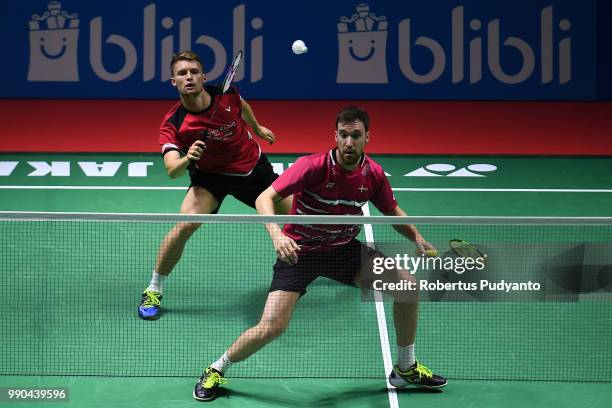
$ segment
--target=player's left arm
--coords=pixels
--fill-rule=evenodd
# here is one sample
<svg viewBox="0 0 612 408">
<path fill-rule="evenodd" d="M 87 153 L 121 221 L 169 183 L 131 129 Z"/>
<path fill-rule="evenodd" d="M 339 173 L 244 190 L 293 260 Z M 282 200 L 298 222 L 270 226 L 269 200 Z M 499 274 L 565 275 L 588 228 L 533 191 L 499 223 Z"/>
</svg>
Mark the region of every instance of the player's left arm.
<svg viewBox="0 0 612 408">
<path fill-rule="evenodd" d="M 270 144 L 273 144 L 275 140 L 275 136 L 273 132 L 269 129 L 259 124 L 251 107 L 243 98 L 240 98 L 241 108 L 241 116 L 244 121 L 251 127 L 257 136 L 266 141 Z"/>
<path fill-rule="evenodd" d="M 418 254 L 425 254 L 429 256 L 435 256 L 437 252 L 434 246 L 428 242 L 423 238 L 418 230 L 414 225 L 410 224 L 405 225 L 393 225 L 393 228 L 402 235 L 406 237 L 416 245 Z M 392 211 L 384 213 L 384 215 L 389 216 L 407 216 L 404 210 L 397 206 Z"/>
<path fill-rule="evenodd" d="M 375 171 L 371 174 L 375 177 L 373 184 L 379 186 L 370 199 L 380 212 L 387 216 L 407 216 L 407 214 L 399 207 L 392 191 L 391 185 L 382 168 L 374 167 Z M 409 224 L 407 225 L 393 225 L 393 228 L 416 245 L 418 254 L 425 254 L 428 256 L 434 256 L 438 254 L 433 246 L 422 237 L 418 230 L 414 225 Z"/>
</svg>

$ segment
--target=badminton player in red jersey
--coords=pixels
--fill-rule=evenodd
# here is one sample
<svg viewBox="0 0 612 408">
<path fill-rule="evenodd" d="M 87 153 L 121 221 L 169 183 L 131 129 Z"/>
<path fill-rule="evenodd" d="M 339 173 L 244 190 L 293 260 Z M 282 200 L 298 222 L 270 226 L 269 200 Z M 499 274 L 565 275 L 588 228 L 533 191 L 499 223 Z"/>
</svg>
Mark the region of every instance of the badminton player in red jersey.
<svg viewBox="0 0 612 408">
<path fill-rule="evenodd" d="M 258 137 L 270 143 L 275 142 L 275 135 L 271 130 L 259 124 L 249 104 L 242 98 L 233 86 L 224 95 L 220 86 L 205 86 L 206 80 L 202 62 L 195 52 L 183 51 L 174 55 L 171 61 L 171 83 L 178 91 L 180 99 L 165 116 L 161 125 L 159 140 L 166 170 L 171 178 L 179 177 L 188 171 L 191 183 L 180 209 L 181 214 L 209 214 L 217 212 L 224 198 L 229 194 L 255 209 L 255 200 L 278 176 L 249 130 L 247 124 Z M 151 282 L 142 295 L 138 313 L 141 318 L 151 321 L 159 318 L 164 279 L 168 276 L 181 257 L 186 242 L 201 224 L 193 223 L 178 223 L 167 234 L 160 246 Z M 287 214 L 292 204 L 289 197 L 275 205 L 278 212 Z"/>
<path fill-rule="evenodd" d="M 278 257 L 265 307 L 260 322 L 240 335 L 223 355 L 204 371 L 193 391 L 194 398 L 203 401 L 215 399 L 217 386 L 226 382 L 223 374 L 234 363 L 244 360 L 280 335 L 288 325 L 299 298 L 306 293 L 306 288 L 320 275 L 344 284 L 366 288 L 369 282 L 367 272 L 374 257 L 385 256 L 356 240 L 360 230 L 359 225 L 326 225 L 286 224 L 282 230 L 277 224 L 266 224 Z M 256 201 L 257 211 L 264 216 L 276 214 L 275 205 L 293 194 L 291 214 L 318 215 L 363 215 L 362 206 L 370 201 L 386 216 L 406 216 L 405 212 L 398 206 L 382 167 L 363 152 L 370 136 L 368 113 L 354 106 L 341 109 L 336 118 L 336 147 L 329 151 L 300 158 L 261 194 Z M 426 367 L 416 360 L 414 347 L 417 319 L 417 294 L 413 291 L 389 291 L 394 298 L 393 311 L 397 342 L 397 361 L 389 376 L 389 382 L 396 387 L 411 385 L 428 388 L 439 388 L 446 385 L 446 379 L 433 373 Z M 415 244 L 419 254 L 436 250 L 421 235 L 414 225 L 393 225 L 396 230 Z M 415 281 L 408 271 L 393 270 L 385 272 L 390 282 Z"/>
</svg>

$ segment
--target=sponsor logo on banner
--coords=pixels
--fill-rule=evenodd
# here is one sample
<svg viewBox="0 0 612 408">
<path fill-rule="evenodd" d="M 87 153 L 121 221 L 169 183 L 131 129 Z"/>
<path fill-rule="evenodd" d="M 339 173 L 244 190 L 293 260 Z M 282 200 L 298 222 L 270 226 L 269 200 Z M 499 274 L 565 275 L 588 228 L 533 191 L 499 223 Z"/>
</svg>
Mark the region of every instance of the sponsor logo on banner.
<svg viewBox="0 0 612 408">
<path fill-rule="evenodd" d="M 402 75 L 412 83 L 427 84 L 437 81 L 450 69 L 452 84 L 467 82 L 474 85 L 488 75 L 501 83 L 512 85 L 524 83 L 537 74 L 542 85 L 556 80 L 560 84 L 566 84 L 572 80 L 572 42 L 568 33 L 573 25 L 567 18 L 556 19 L 553 6 L 544 7 L 540 12 L 539 42 L 535 46 L 517 35 L 502 36 L 502 22 L 499 18 L 488 21 L 473 17 L 466 25 L 465 6 L 461 5 L 452 9 L 450 17 L 451 39 L 444 39 L 415 34 L 411 17 L 403 19 L 398 23 L 398 63 Z M 357 12 L 350 17 L 342 17 L 337 25 L 339 59 L 336 83 L 388 84 L 387 64 L 393 62 L 388 60 L 386 51 L 389 23 L 386 16 L 377 17 L 364 2 L 355 7 Z M 416 49 L 430 54 L 432 62 L 427 69 L 417 69 L 412 65 Z M 512 69 L 504 68 L 502 62 L 504 53 L 513 54 Z M 560 35 L 565 36 L 559 40 Z"/>
<path fill-rule="evenodd" d="M 357 98 L 365 92 L 371 99 L 425 99 L 582 100 L 597 97 L 599 77 L 595 75 L 598 62 L 597 45 L 591 39 L 596 38 L 596 0 L 580 3 L 560 0 L 544 3 L 522 0 L 513 4 L 490 2 L 485 0 L 448 2 L 444 4 L 361 0 L 351 5 L 324 7 L 315 1 L 310 9 L 317 10 L 306 23 L 290 24 L 284 9 L 276 7 L 272 2 L 217 2 L 206 8 L 172 8 L 160 0 L 88 2 L 69 0 L 43 0 L 39 2 L 13 2 L 17 19 L 6 16 L 8 53 L 29 58 L 26 74 L 9 64 L 3 70 L 4 76 L 14 78 L 0 93 L 1 97 L 147 97 L 168 97 L 172 90 L 166 82 L 170 77 L 169 60 L 179 50 L 192 49 L 204 57 L 207 81 L 214 83 L 221 79 L 236 52 L 243 49 L 245 57 L 233 80 L 250 99 L 320 99 Z M 290 40 L 304 38 L 312 51 L 298 58 L 290 52 Z M 307 25 L 331 30 L 306 30 Z M 333 61 L 330 66 L 316 61 Z M 80 81 L 87 82 L 87 87 L 79 86 Z"/>
<path fill-rule="evenodd" d="M 356 6 L 357 13 L 349 17 L 340 17 L 341 22 L 337 24 L 338 34 L 339 62 L 337 76 L 337 83 L 388 83 L 386 49 L 388 32 L 387 27 L 388 23 L 385 16 L 378 17 L 370 11 L 369 5 L 362 3 Z"/>
<path fill-rule="evenodd" d="M 61 4 L 55 0 L 48 4 L 48 10 L 41 15 L 33 14 L 29 23 L 30 59 L 28 74 L 28 81 L 79 81 L 77 57 L 77 47 L 79 32 L 79 20 L 77 14 L 70 14 L 62 9 Z"/>
<path fill-rule="evenodd" d="M 571 81 L 571 38 L 567 35 L 555 45 L 555 38 L 560 32 L 565 33 L 571 29 L 571 22 L 567 19 L 560 19 L 555 30 L 555 19 L 553 5 L 540 10 L 539 44 L 534 46 L 518 36 L 502 37 L 502 23 L 500 18 L 485 22 L 478 18 L 472 18 L 469 23 L 469 29 L 466 29 L 464 6 L 458 6 L 451 11 L 451 33 L 450 50 L 444 48 L 441 42 L 432 37 L 420 36 L 413 42 L 412 22 L 410 18 L 402 20 L 399 24 L 399 63 L 402 74 L 412 82 L 420 84 L 432 83 L 440 78 L 450 64 L 452 83 L 459 83 L 466 80 L 465 66 L 468 67 L 467 81 L 471 84 L 480 82 L 483 77 L 483 70 L 486 66 L 493 78 L 502 83 L 512 85 L 522 83 L 530 79 L 535 73 L 539 61 L 539 79 L 542 84 L 550 83 L 556 78 L 561 85 Z M 413 47 L 423 48 L 429 51 L 433 61 L 428 72 L 418 74 L 412 66 Z M 520 58 L 520 67 L 517 72 L 509 73 L 503 68 L 501 56 L 503 52 L 512 53 Z M 483 49 L 487 50 L 486 65 L 483 61 Z M 466 36 L 474 37 L 466 44 Z M 555 59 L 559 61 L 555 72 Z M 535 53 L 539 48 L 540 56 Z"/>
<path fill-rule="evenodd" d="M 458 169 L 454 165 L 445 163 L 435 163 L 421 167 L 406 174 L 403 176 L 410 177 L 486 177 L 485 173 L 493 172 L 497 170 L 497 166 L 490 164 L 472 164 L 462 168 Z"/>
<path fill-rule="evenodd" d="M 194 49 L 194 44 L 206 47 L 213 53 L 212 65 L 207 67 L 207 80 L 213 81 L 223 76 L 229 60 L 239 49 L 248 52 L 251 84 L 263 78 L 263 38 L 260 34 L 247 41 L 246 5 L 240 4 L 232 9 L 232 25 L 227 25 L 232 35 L 233 50 L 229 53 L 218 39 L 208 35 L 200 35 L 195 38 L 192 34 L 192 17 L 186 17 L 178 20 L 178 38 L 167 31 L 175 30 L 175 20 L 170 17 L 159 18 L 157 14 L 157 6 L 154 2 L 143 8 L 142 35 L 135 38 L 129 38 L 119 33 L 104 33 L 104 17 L 98 16 L 89 21 L 89 56 L 87 60 L 93 73 L 99 78 L 108 82 L 117 82 L 125 80 L 141 72 L 143 83 L 158 78 L 162 83 L 170 78 L 169 62 L 173 54 L 179 50 Z M 30 58 L 28 76 L 28 81 L 46 81 L 50 82 L 79 81 L 77 44 L 79 35 L 79 21 L 78 14 L 70 14 L 63 10 L 59 1 L 51 1 L 48 5 L 48 10 L 40 16 L 35 13 L 29 23 L 30 37 Z M 112 71 L 108 70 L 104 61 L 105 51 L 113 47 L 121 49 L 123 57 L 118 69 Z M 251 33 L 263 28 L 263 20 L 257 16 L 249 20 Z M 234 81 L 246 80 L 245 63 L 237 69 Z M 157 40 L 160 31 L 165 34 L 158 45 Z M 126 16 L 126 20 L 140 21 L 132 16 Z M 137 45 L 142 45 L 142 49 L 137 49 Z M 86 60 L 81 55 L 81 62 Z M 157 60 L 160 65 L 156 68 Z"/>
</svg>

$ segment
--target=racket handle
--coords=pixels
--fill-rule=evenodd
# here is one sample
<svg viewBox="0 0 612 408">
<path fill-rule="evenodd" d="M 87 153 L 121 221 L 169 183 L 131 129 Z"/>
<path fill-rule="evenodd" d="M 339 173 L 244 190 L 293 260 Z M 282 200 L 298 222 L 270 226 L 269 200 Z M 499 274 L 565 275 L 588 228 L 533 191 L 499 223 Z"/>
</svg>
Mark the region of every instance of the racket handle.
<svg viewBox="0 0 612 408">
<path fill-rule="evenodd" d="M 197 162 L 194 160 L 189 160 L 189 162 L 187 166 L 187 172 L 190 173 L 195 170 L 197 169 Z"/>
</svg>

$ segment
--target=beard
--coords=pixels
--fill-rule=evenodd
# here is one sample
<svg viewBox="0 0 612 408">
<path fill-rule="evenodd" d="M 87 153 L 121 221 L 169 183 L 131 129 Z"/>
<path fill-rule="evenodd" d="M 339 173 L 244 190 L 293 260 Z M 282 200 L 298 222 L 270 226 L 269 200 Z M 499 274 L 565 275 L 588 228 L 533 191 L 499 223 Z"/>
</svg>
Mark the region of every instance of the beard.
<svg viewBox="0 0 612 408">
<path fill-rule="evenodd" d="M 346 150 L 346 149 L 342 151 L 341 156 L 343 162 L 348 165 L 353 165 L 358 162 L 361 156 L 356 150 Z"/>
</svg>

